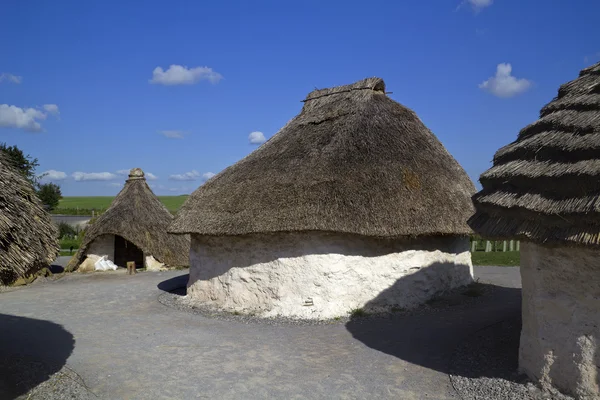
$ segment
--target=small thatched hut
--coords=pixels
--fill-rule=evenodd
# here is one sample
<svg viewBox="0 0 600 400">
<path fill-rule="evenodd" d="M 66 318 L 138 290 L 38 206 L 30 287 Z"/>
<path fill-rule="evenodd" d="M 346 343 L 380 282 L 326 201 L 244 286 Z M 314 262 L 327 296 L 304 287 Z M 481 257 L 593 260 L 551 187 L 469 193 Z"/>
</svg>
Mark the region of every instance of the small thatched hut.
<svg viewBox="0 0 600 400">
<path fill-rule="evenodd" d="M 581 398 L 599 398 L 600 332 L 600 63 L 581 71 L 578 78 L 561 86 L 555 99 L 542 108 L 539 120 L 521 130 L 516 141 L 502 148 L 494 155 L 494 166 L 481 176 L 482 191 L 473 197 L 477 213 L 469 221 L 470 226 L 481 235 L 496 238 L 518 238 L 525 241 L 521 247 L 521 270 L 523 293 L 522 314 L 523 320 L 519 361 L 520 369 L 543 384 L 551 384 Z"/>
<path fill-rule="evenodd" d="M 11 164 L 7 156 L 0 150 L 0 284 L 10 284 L 20 277 L 34 273 L 41 269 L 50 265 L 59 254 L 58 229 L 52 222 L 49 214 L 45 211 L 32 186 Z"/>
<path fill-rule="evenodd" d="M 438 291 L 469 283 L 472 279 L 467 220 L 473 210 L 470 198 L 475 189 L 467 174 L 413 112 L 386 96 L 383 79 L 371 78 L 346 86 L 314 91 L 306 98 L 301 113 L 258 149 L 208 181 L 187 199 L 170 229 L 174 233 L 192 235 L 188 292 L 191 297 L 225 309 L 259 313 L 264 316 L 279 315 L 308 318 L 325 318 L 343 315 L 352 309 L 364 307 L 377 296 L 381 307 L 409 307 L 429 299 Z M 402 279 L 412 284 L 396 284 Z"/>
<path fill-rule="evenodd" d="M 118 266 L 125 267 L 128 261 L 135 261 L 137 267 L 145 267 L 149 269 L 157 269 L 163 266 L 175 267 L 189 265 L 189 237 L 167 234 L 167 227 L 172 221 L 174 217 L 154 194 L 146 182 L 143 171 L 137 167 L 130 171 L 129 176 L 123 188 L 113 201 L 110 207 L 87 228 L 84 238 L 79 250 L 67 266 L 67 270 L 75 270 L 89 255 L 92 259 L 105 255 Z"/>
</svg>

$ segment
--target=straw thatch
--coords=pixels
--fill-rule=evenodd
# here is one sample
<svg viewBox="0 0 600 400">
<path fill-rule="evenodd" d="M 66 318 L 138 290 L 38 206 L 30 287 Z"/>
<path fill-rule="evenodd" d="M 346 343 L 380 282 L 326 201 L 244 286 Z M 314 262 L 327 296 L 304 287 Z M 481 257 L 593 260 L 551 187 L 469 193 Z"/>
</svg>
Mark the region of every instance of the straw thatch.
<svg viewBox="0 0 600 400">
<path fill-rule="evenodd" d="M 588 245 L 600 245 L 600 62 L 581 71 L 578 78 L 561 86 L 555 99 L 542 108 L 539 120 L 521 130 L 516 141 L 502 148 L 495 154 L 493 167 L 484 173 L 480 179 L 483 189 L 473 197 L 477 213 L 469 220 L 470 226 L 481 235 L 497 238 L 521 238 L 549 244 L 566 243 Z"/>
<path fill-rule="evenodd" d="M 188 266 L 190 245 L 189 236 L 180 236 L 168 234 L 166 229 L 174 217 L 149 188 L 141 169 L 135 167 L 130 173 L 124 187 L 116 197 L 109 208 L 94 222 L 87 229 L 82 243 L 79 250 L 70 262 L 67 268 L 72 271 L 82 262 L 89 246 L 97 238 L 102 235 L 118 235 L 132 243 L 144 252 L 144 255 L 151 255 L 157 260 L 169 266 Z"/>
<path fill-rule="evenodd" d="M 377 237 L 459 234 L 464 235 L 471 232 L 466 221 L 473 211 L 470 197 L 475 191 L 473 184 L 463 169 L 413 111 L 392 100 L 386 95 L 384 81 L 378 78 L 370 78 L 351 85 L 312 91 L 305 100 L 302 111 L 268 141 L 251 154 L 206 182 L 187 199 L 169 230 L 176 233 L 194 233 L 204 235 L 239 235 L 255 233 L 310 231 L 342 232 Z"/>
<path fill-rule="evenodd" d="M 11 164 L 7 156 L 0 150 L 0 283 L 5 285 L 13 282 L 20 277 L 34 273 L 52 263 L 59 254 L 58 229 L 52 222 L 50 216 L 44 209 L 32 186 Z"/>
</svg>

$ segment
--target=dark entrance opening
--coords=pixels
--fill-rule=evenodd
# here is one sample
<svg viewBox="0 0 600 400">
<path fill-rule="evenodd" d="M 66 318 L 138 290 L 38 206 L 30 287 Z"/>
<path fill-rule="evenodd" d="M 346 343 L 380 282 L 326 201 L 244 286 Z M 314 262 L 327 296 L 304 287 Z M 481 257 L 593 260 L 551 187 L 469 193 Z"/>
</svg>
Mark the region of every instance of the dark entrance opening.
<svg viewBox="0 0 600 400">
<path fill-rule="evenodd" d="M 128 261 L 135 261 L 136 268 L 144 268 L 144 260 L 143 251 L 133 244 L 120 236 L 115 235 L 115 241 L 114 245 L 115 253 L 115 264 L 120 267 L 126 267 Z"/>
</svg>

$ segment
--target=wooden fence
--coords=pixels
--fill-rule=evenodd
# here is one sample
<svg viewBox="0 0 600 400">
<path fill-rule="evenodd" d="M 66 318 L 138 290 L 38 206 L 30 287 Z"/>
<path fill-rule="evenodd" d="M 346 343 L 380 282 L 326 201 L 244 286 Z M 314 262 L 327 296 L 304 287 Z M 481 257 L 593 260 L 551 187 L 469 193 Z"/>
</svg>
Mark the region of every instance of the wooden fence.
<svg viewBox="0 0 600 400">
<path fill-rule="evenodd" d="M 516 240 L 504 241 L 475 240 L 471 240 L 471 252 L 481 251 L 488 252 L 499 251 L 503 252 L 510 251 L 520 251 L 520 242 Z"/>
</svg>

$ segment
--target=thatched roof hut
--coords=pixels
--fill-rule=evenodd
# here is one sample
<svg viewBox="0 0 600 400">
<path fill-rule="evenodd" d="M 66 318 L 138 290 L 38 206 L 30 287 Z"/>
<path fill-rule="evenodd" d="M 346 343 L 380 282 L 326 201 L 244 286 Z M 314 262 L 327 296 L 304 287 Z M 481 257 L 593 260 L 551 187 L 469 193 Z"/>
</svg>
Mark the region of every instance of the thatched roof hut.
<svg viewBox="0 0 600 400">
<path fill-rule="evenodd" d="M 532 377 L 546 383 L 551 383 L 576 396 L 594 398 L 600 397 L 600 388 L 596 378 L 600 338 L 600 227 L 600 62 L 581 71 L 578 78 L 560 86 L 557 97 L 541 109 L 539 120 L 521 130 L 516 141 L 502 148 L 495 154 L 493 167 L 481 175 L 482 190 L 473 197 L 476 213 L 469 221 L 470 226 L 481 235 L 493 238 L 518 238 L 525 241 L 521 247 L 521 268 L 523 291 L 523 328 L 521 337 L 520 368 Z"/>
<path fill-rule="evenodd" d="M 91 224 L 87 228 L 84 238 L 79 250 L 70 262 L 67 269 L 72 270 L 76 269 L 88 253 L 100 256 L 105 255 L 119 266 L 125 267 L 126 261 L 135 261 L 138 267 L 145 265 L 149 262 L 148 256 L 152 256 L 155 260 L 168 266 L 189 266 L 189 237 L 167 234 L 167 227 L 172 221 L 174 217 L 154 194 L 146 182 L 143 171 L 137 167 L 130 171 L 129 176 L 123 188 L 113 201 L 110 207 Z"/>
<path fill-rule="evenodd" d="M 6 155 L 0 150 L 0 207 L 2 211 L 0 215 L 0 283 L 5 285 L 14 282 L 17 278 L 34 273 L 52 263 L 59 254 L 58 229 L 52 222 L 49 214 L 45 211 L 32 186 L 11 164 Z"/>
<path fill-rule="evenodd" d="M 493 158 L 493 167 L 482 174 L 480 179 L 483 189 L 473 197 L 477 213 L 469 220 L 470 226 L 476 231 L 488 237 L 501 238 L 521 238 L 543 243 L 566 243 L 598 246 L 600 240 L 600 64 L 581 70 L 578 78 L 561 86 L 557 97 L 541 109 L 539 119 L 521 130 L 516 141 L 498 150 Z"/>
<path fill-rule="evenodd" d="M 314 91 L 305 98 L 303 111 L 257 150 L 211 179 L 193 193 L 183 205 L 178 217 L 170 228 L 172 232 L 208 235 L 241 235 L 254 233 L 311 231 L 340 232 L 375 237 L 470 234 L 466 221 L 474 210 L 469 197 L 475 192 L 473 183 L 463 169 L 413 111 L 390 99 L 386 94 L 383 79 L 369 78 L 350 85 Z"/>
<path fill-rule="evenodd" d="M 447 285 L 461 284 L 470 279 L 470 255 L 461 249 L 468 261 L 455 262 L 457 237 L 465 239 L 471 231 L 465 222 L 473 211 L 470 197 L 476 190 L 463 169 L 413 111 L 386 96 L 384 81 L 378 78 L 369 78 L 350 85 L 313 91 L 306 98 L 301 112 L 257 150 L 211 179 L 189 196 L 170 228 L 171 233 L 192 234 L 191 267 L 188 293 L 202 300 L 211 301 L 219 306 L 305 317 L 335 316 L 352 305 L 360 307 L 382 290 L 390 286 L 412 266 L 417 270 L 433 261 L 427 252 L 436 247 L 452 259 L 446 271 L 455 271 L 455 265 L 468 265 L 462 279 L 446 280 Z M 420 301 L 442 286 L 438 281 L 428 286 L 427 293 L 396 295 L 398 302 Z M 326 270 L 333 265 L 342 265 L 349 270 L 344 279 L 334 283 Z M 405 250 L 426 248 L 426 255 L 412 259 L 418 266 L 404 260 Z M 415 243 L 422 237 L 446 239 L 451 242 L 429 246 Z M 376 283 L 353 287 L 353 281 L 377 276 Z M 303 302 L 310 297 L 315 307 L 302 307 Z M 335 289 L 333 285 L 346 285 L 345 289 Z M 241 276 L 247 273 L 260 280 Z M 332 261 L 338 255 L 344 260 Z M 317 284 L 323 289 L 315 290 Z"/>
</svg>

